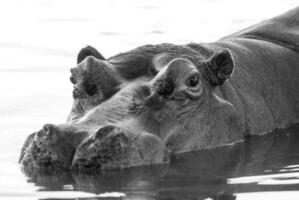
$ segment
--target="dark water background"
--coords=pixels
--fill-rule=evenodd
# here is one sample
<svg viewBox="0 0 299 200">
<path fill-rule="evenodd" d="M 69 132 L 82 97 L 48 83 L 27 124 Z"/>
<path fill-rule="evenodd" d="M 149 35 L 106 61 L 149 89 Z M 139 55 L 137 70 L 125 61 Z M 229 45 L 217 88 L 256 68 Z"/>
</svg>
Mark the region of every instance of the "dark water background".
<svg viewBox="0 0 299 200">
<path fill-rule="evenodd" d="M 174 158 L 170 165 L 104 172 L 98 175 L 82 175 L 69 172 L 60 173 L 52 172 L 22 172 L 17 162 L 21 147 L 27 135 L 39 129 L 46 123 L 64 123 L 72 103 L 72 86 L 69 81 L 69 69 L 76 65 L 76 55 L 80 49 L 87 44 L 94 46 L 106 57 L 149 43 L 153 44 L 165 42 L 178 44 L 192 42 L 210 42 L 258 22 L 281 13 L 298 5 L 298 0 L 253 0 L 249 1 L 227 0 L 187 0 L 183 1 L 167 0 L 132 0 L 128 1 L 120 0 L 10 0 L 0 2 L 0 144 L 0 199 L 18 200 L 35 199 L 200 199 L 299 199 L 299 172 L 298 127 L 260 137 L 252 137 L 245 143 L 187 154 Z"/>
</svg>

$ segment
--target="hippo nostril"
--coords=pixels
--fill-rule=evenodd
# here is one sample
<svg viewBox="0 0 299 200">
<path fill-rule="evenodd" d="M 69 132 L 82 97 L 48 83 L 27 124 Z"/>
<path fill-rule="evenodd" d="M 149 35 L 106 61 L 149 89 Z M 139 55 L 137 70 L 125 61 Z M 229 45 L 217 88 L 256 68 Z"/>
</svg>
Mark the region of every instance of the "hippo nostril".
<svg viewBox="0 0 299 200">
<path fill-rule="evenodd" d="M 50 136 L 53 134 L 54 126 L 51 124 L 45 124 L 42 129 L 43 129 L 43 130 L 45 133 L 45 135 Z"/>
<path fill-rule="evenodd" d="M 47 139 L 49 143 L 50 142 L 52 144 L 56 142 L 57 142 L 58 138 L 58 130 L 56 126 L 52 124 L 45 124 L 42 129 L 42 130 L 38 132 L 39 134 L 40 135 L 36 137 L 42 137 L 43 139 Z"/>
<path fill-rule="evenodd" d="M 38 141 L 38 139 L 42 137 L 44 135 L 44 131 L 41 130 L 37 132 L 34 134 L 34 141 Z"/>
<path fill-rule="evenodd" d="M 73 98 L 75 99 L 80 97 L 80 93 L 78 89 L 76 88 L 74 88 L 73 93 Z"/>
<path fill-rule="evenodd" d="M 37 132 L 36 133 L 34 137 L 35 142 L 36 141 L 42 138 L 49 137 L 53 131 L 52 130 L 51 124 L 45 124 L 42 128 L 42 129 Z"/>
<path fill-rule="evenodd" d="M 156 93 L 163 96 L 168 96 L 172 94 L 174 90 L 174 83 L 173 85 L 172 81 L 168 80 L 165 80 L 160 82 L 158 87 Z"/>
</svg>

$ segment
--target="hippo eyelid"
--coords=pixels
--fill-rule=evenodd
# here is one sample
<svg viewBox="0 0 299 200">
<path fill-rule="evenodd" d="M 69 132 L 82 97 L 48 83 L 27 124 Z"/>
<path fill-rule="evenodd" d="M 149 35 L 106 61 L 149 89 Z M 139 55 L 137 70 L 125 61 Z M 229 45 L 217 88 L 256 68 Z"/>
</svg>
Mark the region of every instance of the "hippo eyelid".
<svg viewBox="0 0 299 200">
<path fill-rule="evenodd" d="M 194 73 L 190 76 L 189 77 L 188 79 L 187 79 L 185 84 L 189 87 L 194 87 L 198 85 L 199 81 L 199 75 L 198 73 Z"/>
</svg>

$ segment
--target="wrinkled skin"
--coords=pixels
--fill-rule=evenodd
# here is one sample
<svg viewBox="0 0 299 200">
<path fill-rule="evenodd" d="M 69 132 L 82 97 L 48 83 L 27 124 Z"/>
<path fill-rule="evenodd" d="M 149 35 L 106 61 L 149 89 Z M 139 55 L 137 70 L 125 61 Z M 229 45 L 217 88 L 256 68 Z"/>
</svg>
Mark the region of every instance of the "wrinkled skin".
<svg viewBox="0 0 299 200">
<path fill-rule="evenodd" d="M 143 46 L 122 54 L 106 59 L 94 47 L 86 47 L 79 52 L 76 67 L 71 69 L 71 81 L 74 86 L 73 94 L 74 100 L 73 106 L 66 123 L 58 125 L 46 124 L 42 129 L 28 136 L 21 153 L 20 163 L 26 167 L 70 168 L 80 170 L 97 170 L 129 167 L 162 163 L 167 162 L 170 154 L 176 154 L 224 145 L 242 140 L 245 135 L 262 134 L 277 128 L 282 128 L 298 121 L 299 108 L 299 8 L 212 43 L 179 45 L 165 44 Z"/>
</svg>

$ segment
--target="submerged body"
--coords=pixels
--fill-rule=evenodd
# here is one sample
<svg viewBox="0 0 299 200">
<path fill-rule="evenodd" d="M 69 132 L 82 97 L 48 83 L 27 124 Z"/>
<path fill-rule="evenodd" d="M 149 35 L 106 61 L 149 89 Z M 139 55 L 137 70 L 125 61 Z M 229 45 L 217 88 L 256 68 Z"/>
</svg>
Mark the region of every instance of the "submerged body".
<svg viewBox="0 0 299 200">
<path fill-rule="evenodd" d="M 175 45 L 167 44 L 143 46 L 128 52 L 106 59 L 92 47 L 83 48 L 78 55 L 78 66 L 72 69 L 71 81 L 74 85 L 74 104 L 66 124 L 58 125 L 47 125 L 42 129 L 28 137 L 21 154 L 20 161 L 25 166 L 41 167 L 74 168 L 81 170 L 121 168 L 167 162 L 169 155 L 228 144 L 242 140 L 245 135 L 259 135 L 277 128 L 283 128 L 299 121 L 299 7 L 287 13 L 215 42 L 207 44 L 199 44 Z"/>
</svg>

